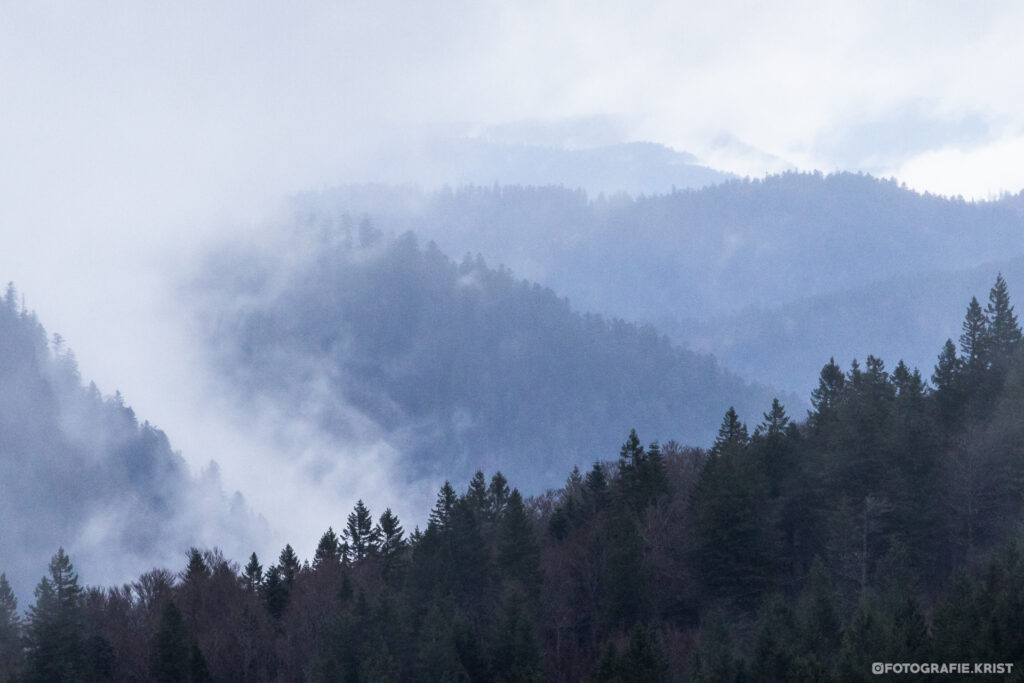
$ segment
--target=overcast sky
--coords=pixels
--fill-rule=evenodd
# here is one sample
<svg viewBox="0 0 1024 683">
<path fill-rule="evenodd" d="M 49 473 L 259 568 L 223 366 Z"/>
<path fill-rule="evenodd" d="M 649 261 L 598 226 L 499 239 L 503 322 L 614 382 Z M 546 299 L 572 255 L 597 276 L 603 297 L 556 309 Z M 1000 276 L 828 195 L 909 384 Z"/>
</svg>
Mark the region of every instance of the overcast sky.
<svg viewBox="0 0 1024 683">
<path fill-rule="evenodd" d="M 164 427 L 193 464 L 220 458 L 227 483 L 246 483 L 231 465 L 236 434 L 196 408 L 191 340 L 180 332 L 174 293 L 167 286 L 203 241 L 251 229 L 288 194 L 354 180 L 409 180 L 379 159 L 409 158 L 412 170 L 424 139 L 432 135 L 469 135 L 570 146 L 639 140 L 661 142 L 722 170 L 758 176 L 787 168 L 863 170 L 900 179 L 917 189 L 982 198 L 1024 187 L 1023 7 L 1020 3 L 756 2 L 731 3 L 518 1 L 379 2 L 9 2 L 0 4 L 0 280 L 15 280 L 51 331 L 61 331 L 78 354 L 84 377 L 96 379 L 106 393 L 120 388 L 143 416 Z"/>
</svg>

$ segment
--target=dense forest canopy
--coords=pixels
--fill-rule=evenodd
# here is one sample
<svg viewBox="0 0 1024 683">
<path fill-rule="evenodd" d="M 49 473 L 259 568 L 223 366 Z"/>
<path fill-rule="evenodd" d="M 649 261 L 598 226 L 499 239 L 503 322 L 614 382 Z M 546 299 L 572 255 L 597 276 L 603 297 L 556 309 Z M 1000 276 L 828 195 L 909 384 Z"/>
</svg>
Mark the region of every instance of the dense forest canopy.
<svg viewBox="0 0 1024 683">
<path fill-rule="evenodd" d="M 730 407 L 709 450 L 643 442 L 633 430 L 614 459 L 572 470 L 562 488 L 526 500 L 502 474 L 477 474 L 461 487 L 442 486 L 425 528 L 408 531 L 389 508 L 376 516 L 360 500 L 345 520 L 330 520 L 310 562 L 288 544 L 275 559 L 250 555 L 243 566 L 213 551 L 190 550 L 180 573 L 156 569 L 119 588 L 83 588 L 64 549 L 54 555 L 27 611 L 20 611 L 4 577 L 0 576 L 0 674 L 21 680 L 606 681 L 873 680 L 872 662 L 958 662 L 999 665 L 1002 675 L 1024 662 L 1022 496 L 1024 445 L 1019 418 L 1024 402 L 1024 346 L 1018 321 L 1001 275 L 984 303 L 971 299 L 957 341 L 946 341 L 928 378 L 899 361 L 891 370 L 873 355 L 844 369 L 831 360 L 822 367 L 806 421 L 794 419 L 778 400 L 771 401 L 751 430 Z"/>
<path fill-rule="evenodd" d="M 804 395 L 814 386 L 804 359 L 834 356 L 848 361 L 867 345 L 888 343 L 884 350 L 923 365 L 947 332 L 955 302 L 984 286 L 991 273 L 1003 268 L 1011 282 L 1024 281 L 1024 273 L 1005 262 L 1024 253 L 1020 238 L 1024 223 L 1020 196 L 981 203 L 918 193 L 892 182 L 858 174 L 789 173 L 757 179 L 732 180 L 709 187 L 652 195 L 590 195 L 573 187 L 499 185 L 448 189 L 427 196 L 409 188 L 353 186 L 304 195 L 295 201 L 295 212 L 312 220 L 336 220 L 346 213 L 371 216 L 379 228 L 397 233 L 411 230 L 449 254 L 480 253 L 491 263 L 500 264 L 569 298 L 576 309 L 653 325 L 690 349 L 711 354 L 745 378 Z M 900 324 L 871 329 L 873 336 L 860 333 L 865 308 L 868 321 L 900 311 L 913 316 Z M 774 350 L 789 350 L 795 342 L 801 349 L 783 358 Z M 781 332 L 786 343 L 767 342 Z M 943 289 L 935 294 L 930 287 L 937 280 Z"/>
<path fill-rule="evenodd" d="M 768 389 L 746 383 L 719 367 L 712 357 L 682 350 L 652 328 L 578 312 L 552 291 L 516 278 L 506 269 L 492 269 L 479 257 L 453 262 L 432 243 L 422 248 L 412 234 L 386 237 L 369 223 L 342 216 L 337 221 L 315 217 L 291 227 L 282 238 L 286 245 L 250 251 L 231 246 L 208 263 L 195 288 L 200 334 L 227 391 L 253 411 L 263 401 L 339 442 L 356 437 L 367 421 L 352 419 L 353 411 L 366 418 L 406 456 L 403 470 L 410 479 L 428 476 L 467 478 L 478 468 L 503 470 L 531 494 L 557 484 L 572 465 L 592 461 L 617 435 L 633 426 L 652 437 L 706 445 L 714 438 L 714 417 L 731 404 L 748 416 L 772 397 Z"/>
</svg>

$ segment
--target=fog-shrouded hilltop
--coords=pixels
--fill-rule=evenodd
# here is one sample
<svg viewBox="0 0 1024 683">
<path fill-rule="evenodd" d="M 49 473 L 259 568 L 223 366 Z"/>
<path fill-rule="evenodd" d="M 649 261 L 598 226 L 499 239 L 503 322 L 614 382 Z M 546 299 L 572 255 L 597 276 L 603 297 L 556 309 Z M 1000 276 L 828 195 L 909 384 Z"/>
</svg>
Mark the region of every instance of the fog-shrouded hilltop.
<svg viewBox="0 0 1024 683">
<path fill-rule="evenodd" d="M 24 309 L 12 284 L 0 304 L 0 481 L 4 483 L 0 504 L 0 562 L 15 591 L 26 599 L 40 576 L 40 567 L 59 545 L 76 555 L 85 580 L 106 582 L 127 579 L 157 563 L 176 562 L 193 544 L 218 542 L 228 548 L 245 548 L 262 539 L 264 523 L 250 512 L 240 493 L 228 498 L 221 489 L 217 466 L 213 462 L 198 478 L 191 475 L 183 458 L 173 450 L 166 435 L 148 422 L 140 422 L 119 393 L 103 398 L 94 383 L 83 388 L 73 353 L 56 333 L 50 340 L 33 314 Z"/>
<path fill-rule="evenodd" d="M 425 145 L 426 170 L 432 175 L 422 178 L 421 185 L 435 188 L 440 180 L 455 185 L 488 185 L 495 183 L 505 186 L 518 184 L 555 185 L 583 189 L 592 195 L 625 192 L 632 194 L 668 193 L 675 189 L 699 188 L 723 182 L 734 176 L 699 164 L 693 155 L 651 142 L 636 142 L 567 149 L 560 146 L 547 146 L 462 137 L 434 140 Z M 397 167 L 386 174 L 393 178 L 411 177 L 395 161 Z M 407 168 L 409 164 L 407 149 L 402 158 Z"/>
<path fill-rule="evenodd" d="M 566 468 L 607 457 L 607 445 L 634 425 L 652 439 L 707 444 L 713 438 L 715 417 L 731 404 L 744 415 L 754 415 L 773 397 L 766 388 L 749 385 L 719 367 L 712 357 L 683 351 L 652 328 L 577 312 L 553 291 L 514 277 L 507 269 L 490 269 L 480 257 L 453 261 L 431 244 L 420 246 L 413 234 L 387 238 L 366 221 L 358 225 L 348 217 L 324 221 L 315 215 L 288 228 L 278 247 L 247 249 L 231 247 L 212 257 L 190 295 L 198 302 L 200 329 L 217 372 L 250 415 L 266 406 L 342 442 L 358 439 L 365 430 L 374 429 L 405 457 L 402 475 L 408 478 L 467 477 L 478 468 L 504 471 L 531 492 L 557 484 Z"/>
<path fill-rule="evenodd" d="M 932 314 L 917 275 L 971 269 L 1024 254 L 1024 217 L 1019 196 L 988 202 L 971 202 L 914 192 L 896 183 L 860 174 L 787 173 L 758 180 L 730 180 L 710 187 L 646 196 L 591 196 L 581 190 L 548 186 L 465 187 L 424 194 L 412 189 L 377 186 L 343 187 L 298 198 L 296 211 L 323 216 L 369 213 L 383 230 L 413 230 L 451 254 L 478 253 L 568 297 L 576 308 L 654 325 L 695 350 L 727 355 L 745 377 L 771 383 L 802 395 L 809 388 L 807 371 L 789 375 L 772 371 L 770 349 L 779 349 L 777 329 L 804 330 L 808 357 L 854 356 L 845 325 L 831 326 L 827 317 L 800 317 L 823 305 L 860 310 L 858 296 L 891 281 L 905 307 Z M 975 278 L 961 280 L 957 290 L 942 291 L 945 310 L 913 325 L 945 330 L 949 325 L 948 305 L 981 283 Z M 924 336 L 891 351 L 922 363 L 945 336 Z M 790 369 L 805 356 L 793 354 L 785 363 Z"/>
</svg>

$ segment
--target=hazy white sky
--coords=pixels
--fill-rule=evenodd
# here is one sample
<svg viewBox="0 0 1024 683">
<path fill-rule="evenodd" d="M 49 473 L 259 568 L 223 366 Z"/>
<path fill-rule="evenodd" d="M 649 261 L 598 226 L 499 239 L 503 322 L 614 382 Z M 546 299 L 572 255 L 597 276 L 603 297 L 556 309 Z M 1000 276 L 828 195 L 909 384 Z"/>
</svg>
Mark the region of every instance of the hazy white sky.
<svg viewBox="0 0 1024 683">
<path fill-rule="evenodd" d="M 231 465 L 243 459 L 233 433 L 197 409 L 192 341 L 179 330 L 180 301 L 166 287 L 202 241 L 248 229 L 289 193 L 360 179 L 402 179 L 376 165 L 381 156 L 416 159 L 424 135 L 531 129 L 572 143 L 599 121 L 618 141 L 650 140 L 688 151 L 710 166 L 751 176 L 788 168 L 862 170 L 896 176 L 915 188 L 979 198 L 1024 187 L 1024 44 L 1022 3 L 902 2 L 570 2 L 563 0 L 408 2 L 22 2 L 0 1 L 0 280 L 15 280 L 50 330 L 60 330 L 78 354 L 85 378 L 94 378 L 107 393 L 119 387 L 143 416 L 166 428 L 194 464 L 218 457 L 228 484 L 244 482 Z"/>
</svg>

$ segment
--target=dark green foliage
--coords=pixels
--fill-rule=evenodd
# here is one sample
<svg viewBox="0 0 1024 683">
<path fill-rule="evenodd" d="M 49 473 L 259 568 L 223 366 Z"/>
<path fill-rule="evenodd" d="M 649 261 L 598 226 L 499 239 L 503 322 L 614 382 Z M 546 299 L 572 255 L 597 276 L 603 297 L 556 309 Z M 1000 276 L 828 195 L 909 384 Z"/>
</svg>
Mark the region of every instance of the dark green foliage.
<svg viewBox="0 0 1024 683">
<path fill-rule="evenodd" d="M 745 668 L 743 661 L 736 656 L 734 638 L 725 614 L 716 610 L 708 610 L 702 623 L 689 667 L 689 679 L 695 683 L 736 683 L 744 679 Z"/>
<path fill-rule="evenodd" d="M 159 683 L 187 683 L 190 679 L 190 641 L 180 612 L 175 603 L 170 600 L 165 603 L 157 629 L 152 641 L 150 652 L 150 672 L 153 679 Z"/>
<path fill-rule="evenodd" d="M 312 568 L 314 570 L 326 569 L 332 567 L 336 567 L 342 563 L 343 557 L 343 549 L 342 542 L 330 526 L 327 531 L 322 535 L 315 552 Z"/>
<path fill-rule="evenodd" d="M 431 512 L 429 521 L 440 530 L 446 529 L 450 522 L 458 497 L 450 482 L 446 481 L 439 492 L 435 506 Z"/>
<path fill-rule="evenodd" d="M 255 552 L 253 552 L 244 570 L 243 576 L 243 580 L 248 591 L 254 594 L 260 587 L 263 580 L 263 568 L 259 561 Z"/>
<path fill-rule="evenodd" d="M 987 340 L 990 351 L 995 358 L 1008 358 L 1012 353 L 1021 339 L 1022 335 L 1021 330 L 1009 299 L 1006 282 L 1001 273 L 997 277 L 996 281 L 990 292 L 986 313 L 989 324 L 987 332 Z"/>
<path fill-rule="evenodd" d="M 280 574 L 286 588 L 290 590 L 294 584 L 296 577 L 300 570 L 300 566 L 298 558 L 290 544 L 286 544 L 285 548 L 280 552 L 278 566 Z"/>
<path fill-rule="evenodd" d="M 891 372 L 874 355 L 842 372 L 833 361 L 824 367 L 807 424 L 794 424 L 779 400 L 770 402 L 752 436 L 730 408 L 711 452 L 656 443 L 644 448 L 634 430 L 611 467 L 596 463 L 586 476 L 574 468 L 561 490 L 526 499 L 502 476 L 474 475 L 461 498 L 447 481 L 439 492 L 426 529 L 405 540 L 401 524 L 389 508 L 375 524 L 360 500 L 350 516 L 345 545 L 330 528 L 318 544 L 313 565 L 302 568 L 290 545 L 264 576 L 254 553 L 243 572 L 216 552 L 191 549 L 177 586 L 172 572 L 150 572 L 130 587 L 81 590 L 66 554 L 55 555 L 24 626 L 19 625 L 13 595 L 0 574 L 0 647 L 24 636 L 25 654 L 7 649 L 2 664 L 20 680 L 186 680 L 445 681 L 874 680 L 872 662 L 1024 661 L 1024 564 L 1019 531 L 1024 520 L 1024 350 L 977 366 L 977 389 L 965 391 L 956 350 L 947 342 L 932 392 L 917 371 L 898 361 Z"/>
<path fill-rule="evenodd" d="M 541 581 L 540 562 L 540 550 L 533 524 L 524 507 L 521 495 L 517 489 L 513 489 L 500 519 L 497 537 L 497 560 L 503 576 L 507 580 L 517 582 L 530 595 L 535 595 L 539 590 Z"/>
<path fill-rule="evenodd" d="M 371 514 L 362 501 L 358 500 L 353 510 L 348 516 L 346 526 L 341 535 L 347 548 L 349 561 L 357 562 L 376 552 L 379 541 L 379 531 L 375 528 Z"/>
<path fill-rule="evenodd" d="M 667 492 L 668 482 L 659 445 L 655 442 L 645 451 L 639 440 L 635 430 L 632 430 L 627 440 L 620 449 L 618 490 L 622 501 L 627 507 L 638 512 L 655 501 L 656 497 Z"/>
<path fill-rule="evenodd" d="M 421 247 L 412 233 L 383 237 L 372 246 L 358 247 L 354 228 L 341 220 L 307 223 L 302 216 L 286 242 L 297 247 L 289 259 L 279 252 L 252 259 L 253 253 L 220 254 L 197 306 L 213 363 L 226 388 L 244 404 L 268 400 L 310 425 L 330 442 L 346 443 L 353 426 L 350 405 L 386 430 L 407 435 L 401 467 L 417 480 L 441 476 L 469 480 L 476 470 L 505 472 L 524 490 L 537 491 L 556 485 L 573 465 L 606 451 L 606 444 L 635 425 L 640 433 L 701 443 L 711 438 L 718 406 L 733 403 L 746 412 L 771 399 L 765 388 L 747 385 L 718 366 L 713 357 L 690 352 L 653 329 L 615 319 L 577 313 L 567 300 L 536 284 L 518 280 L 508 269 L 492 269 L 478 256 L 452 262 L 433 243 Z M 315 383 L 328 398 L 304 411 L 289 397 L 311 395 Z M 269 281 L 280 281 L 283 287 L 262 292 Z"/>
<path fill-rule="evenodd" d="M 26 654 L 25 681 L 76 681 L 84 676 L 84 659 L 81 590 L 78 584 L 78 578 L 67 555 L 61 548 L 51 560 L 49 567 L 49 577 L 41 580 L 35 591 L 36 602 L 28 609 L 28 619 L 25 630 Z"/>
<path fill-rule="evenodd" d="M 725 452 L 739 450 L 747 444 L 749 438 L 746 426 L 741 422 L 734 408 L 730 406 L 726 413 L 711 451 L 713 455 L 720 455 Z"/>
<path fill-rule="evenodd" d="M 17 608 L 17 601 L 4 573 L 0 573 L 0 681 L 7 680 L 21 665 L 21 634 L 22 624 Z"/>
<path fill-rule="evenodd" d="M 266 573 L 261 589 L 261 593 L 268 612 L 275 618 L 281 617 L 288 603 L 289 595 L 289 590 L 286 582 L 282 576 L 282 571 L 278 565 L 273 565 Z"/>
</svg>

